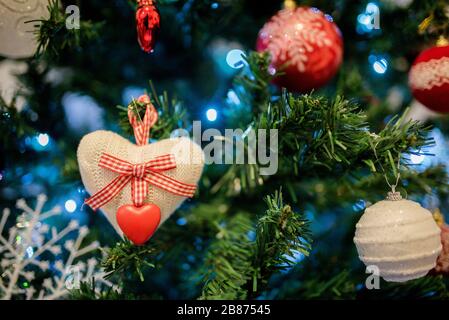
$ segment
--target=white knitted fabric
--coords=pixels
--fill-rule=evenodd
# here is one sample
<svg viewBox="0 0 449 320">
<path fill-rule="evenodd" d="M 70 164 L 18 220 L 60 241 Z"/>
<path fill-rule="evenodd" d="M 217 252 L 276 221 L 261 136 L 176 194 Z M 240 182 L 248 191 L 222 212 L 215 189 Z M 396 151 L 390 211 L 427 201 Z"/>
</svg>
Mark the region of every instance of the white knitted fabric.
<svg viewBox="0 0 449 320">
<path fill-rule="evenodd" d="M 100 130 L 89 134 L 83 137 L 79 145 L 77 153 L 79 168 L 82 180 L 87 191 L 92 195 L 110 183 L 118 174 L 98 166 L 99 160 L 103 152 L 110 154 L 118 158 L 134 163 L 141 163 L 146 162 L 155 157 L 166 154 L 174 154 L 178 166 L 174 169 L 163 172 L 167 176 L 188 184 L 197 184 L 202 172 L 204 164 L 204 154 L 200 146 L 189 139 L 184 137 L 171 139 L 167 139 L 143 146 L 137 146 L 126 139 L 112 132 Z M 168 192 L 150 185 L 148 195 L 144 203 L 153 203 L 160 207 L 161 213 L 161 225 L 177 208 L 186 198 Z M 116 212 L 119 207 L 126 204 L 132 204 L 131 189 L 130 182 L 114 199 L 101 208 L 118 234 L 123 236 L 116 220 Z"/>
</svg>

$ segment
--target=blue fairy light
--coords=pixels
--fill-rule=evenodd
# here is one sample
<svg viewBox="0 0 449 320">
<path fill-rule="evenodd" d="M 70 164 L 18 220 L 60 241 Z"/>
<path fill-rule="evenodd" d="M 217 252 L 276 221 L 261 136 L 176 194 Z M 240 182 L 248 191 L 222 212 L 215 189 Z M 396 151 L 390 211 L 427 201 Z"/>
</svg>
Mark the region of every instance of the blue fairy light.
<svg viewBox="0 0 449 320">
<path fill-rule="evenodd" d="M 380 59 L 375 61 L 372 65 L 372 67 L 375 72 L 379 74 L 383 74 L 387 71 L 388 67 L 388 63 L 386 59 L 384 58 L 380 58 Z"/>
<path fill-rule="evenodd" d="M 324 15 L 326 19 L 330 22 L 333 22 L 333 17 L 331 15 L 327 14 Z"/>
<path fill-rule="evenodd" d="M 208 120 L 208 121 L 212 122 L 216 121 L 218 117 L 218 113 L 216 109 L 212 108 L 209 108 L 206 112 L 206 116 Z"/>
<path fill-rule="evenodd" d="M 72 213 L 77 209 L 77 203 L 72 199 L 70 199 L 66 201 L 64 206 L 67 212 Z"/>
<path fill-rule="evenodd" d="M 357 212 L 365 209 L 366 207 L 366 202 L 362 199 L 361 199 L 357 201 L 352 207 L 355 212 Z"/>
<path fill-rule="evenodd" d="M 187 222 L 186 218 L 182 217 L 180 218 L 175 222 L 180 226 L 183 226 L 187 224 Z"/>
<path fill-rule="evenodd" d="M 218 9 L 219 5 L 217 2 L 215 2 L 211 4 L 211 8 L 215 10 L 216 9 Z"/>
<path fill-rule="evenodd" d="M 386 73 L 388 69 L 388 61 L 386 57 L 382 55 L 378 55 L 372 54 L 368 56 L 368 62 L 370 63 L 372 68 L 374 72 L 381 75 Z"/>
<path fill-rule="evenodd" d="M 425 155 L 421 154 L 413 154 L 411 155 L 410 156 L 410 160 L 413 164 L 417 165 L 423 163 L 425 159 Z"/>
<path fill-rule="evenodd" d="M 36 139 L 40 146 L 45 147 L 49 144 L 50 138 L 49 140 L 49 135 L 45 133 L 41 133 L 37 135 Z"/>
<path fill-rule="evenodd" d="M 247 237 L 249 241 L 255 241 L 256 239 L 256 233 L 252 230 L 251 230 L 247 232 Z"/>
<path fill-rule="evenodd" d="M 409 156 L 408 160 L 413 166 L 414 170 L 421 172 L 434 165 L 438 165 L 442 164 L 447 167 L 449 163 L 449 143 L 444 134 L 438 128 L 434 128 L 430 133 L 430 138 L 434 139 L 434 144 L 422 150 L 414 150 L 414 153 Z"/>
<path fill-rule="evenodd" d="M 227 96 L 227 101 L 229 104 L 240 105 L 241 102 L 238 96 L 235 91 L 231 89 L 231 90 L 228 91 Z"/>
<path fill-rule="evenodd" d="M 46 133 L 38 133 L 37 135 L 31 136 L 26 137 L 21 144 L 22 144 L 19 148 L 20 152 L 23 153 L 26 151 L 26 148 L 30 148 L 35 150 L 36 151 L 47 151 L 50 149 L 51 143 L 51 137 Z"/>
</svg>

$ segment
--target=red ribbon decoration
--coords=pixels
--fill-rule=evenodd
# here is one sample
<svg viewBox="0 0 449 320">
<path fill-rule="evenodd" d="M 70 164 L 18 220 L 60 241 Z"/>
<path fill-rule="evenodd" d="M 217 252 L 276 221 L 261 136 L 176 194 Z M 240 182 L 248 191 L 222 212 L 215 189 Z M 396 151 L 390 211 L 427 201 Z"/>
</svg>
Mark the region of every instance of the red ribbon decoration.
<svg viewBox="0 0 449 320">
<path fill-rule="evenodd" d="M 150 130 L 153 125 L 157 122 L 158 118 L 158 114 L 155 108 L 152 104 L 149 97 L 146 95 L 141 95 L 137 100 L 138 103 L 142 103 L 146 104 L 146 111 L 143 120 L 136 117 L 136 112 L 129 108 L 128 111 L 128 118 L 131 125 L 133 129 L 136 142 L 137 145 L 142 146 L 147 144 L 150 136 Z"/>
<path fill-rule="evenodd" d="M 113 199 L 130 181 L 131 183 L 131 191 L 133 203 L 137 208 L 143 205 L 150 184 L 176 195 L 187 197 L 192 197 L 196 189 L 196 185 L 187 184 L 174 179 L 163 174 L 161 172 L 176 168 L 176 162 L 173 154 L 167 154 L 159 156 L 144 163 L 134 164 L 118 158 L 104 152 L 100 157 L 99 166 L 119 174 L 116 178 L 103 188 L 85 201 L 85 203 L 95 210 L 103 206 Z M 137 145 L 142 146 L 148 144 L 149 134 L 150 129 L 157 120 L 157 112 L 151 103 L 148 96 L 141 96 L 137 101 L 147 104 L 146 112 L 143 121 L 139 121 L 135 116 L 132 110 L 128 110 L 128 117 L 133 129 Z"/>
</svg>

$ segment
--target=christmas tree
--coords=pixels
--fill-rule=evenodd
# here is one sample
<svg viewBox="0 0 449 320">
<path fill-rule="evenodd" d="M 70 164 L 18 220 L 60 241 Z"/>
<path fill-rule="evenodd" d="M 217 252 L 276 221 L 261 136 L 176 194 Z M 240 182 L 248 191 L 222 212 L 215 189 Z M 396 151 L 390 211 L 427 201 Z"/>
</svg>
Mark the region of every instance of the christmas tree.
<svg viewBox="0 0 449 320">
<path fill-rule="evenodd" d="M 225 299 L 443 299 L 449 297 L 448 228 L 444 221 L 448 201 L 449 67 L 449 2 L 445 0 L 311 1 L 202 0 L 78 1 L 35 0 L 25 3 L 6 1 L 0 5 L 0 177 L 0 297 L 6 299 Z M 179 159 L 188 148 L 198 161 L 192 164 Z M 121 189 L 109 192 L 113 183 Z M 45 214 L 58 206 L 57 214 Z M 52 284 L 51 273 L 59 274 Z"/>
</svg>

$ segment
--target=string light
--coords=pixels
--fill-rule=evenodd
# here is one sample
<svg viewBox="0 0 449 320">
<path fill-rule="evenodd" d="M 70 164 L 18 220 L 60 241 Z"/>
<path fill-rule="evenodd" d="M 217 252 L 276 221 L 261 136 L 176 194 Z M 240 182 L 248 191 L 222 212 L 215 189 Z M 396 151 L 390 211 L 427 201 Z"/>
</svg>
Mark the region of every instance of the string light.
<svg viewBox="0 0 449 320">
<path fill-rule="evenodd" d="M 325 18 L 330 22 L 333 22 L 334 20 L 332 16 L 328 14 L 325 14 Z"/>
<path fill-rule="evenodd" d="M 235 91 L 231 89 L 231 90 L 228 91 L 227 96 L 227 102 L 236 105 L 240 105 L 240 103 L 241 103 L 239 98 Z M 1 181 L 1 177 L 0 179 Z"/>
<path fill-rule="evenodd" d="M 425 160 L 425 156 L 423 155 L 416 154 L 412 154 L 410 157 L 411 162 L 414 164 L 420 164 Z"/>
<path fill-rule="evenodd" d="M 206 116 L 209 121 L 213 122 L 217 120 L 218 115 L 217 110 L 213 108 L 209 108 L 206 112 Z"/>
<path fill-rule="evenodd" d="M 388 69 L 388 62 L 386 58 L 382 56 L 373 55 L 373 54 L 368 57 L 368 60 L 372 67 L 374 71 L 378 74 L 385 74 Z"/>
<path fill-rule="evenodd" d="M 69 213 L 73 213 L 77 208 L 77 205 L 75 201 L 71 199 L 65 202 L 65 208 Z"/>
<path fill-rule="evenodd" d="M 374 71 L 379 74 L 383 74 L 387 71 L 388 67 L 388 63 L 386 59 L 385 58 L 381 58 L 381 59 L 374 62 L 372 66 Z"/>
<path fill-rule="evenodd" d="M 43 147 L 45 147 L 47 146 L 49 142 L 49 138 L 48 134 L 43 133 L 39 133 L 36 138 L 38 143 Z"/>
<path fill-rule="evenodd" d="M 179 218 L 176 222 L 178 225 L 183 226 L 187 224 L 187 220 L 183 217 Z"/>
<path fill-rule="evenodd" d="M 363 199 L 359 199 L 352 207 L 354 211 L 358 212 L 365 209 L 366 207 L 366 203 Z"/>
</svg>

